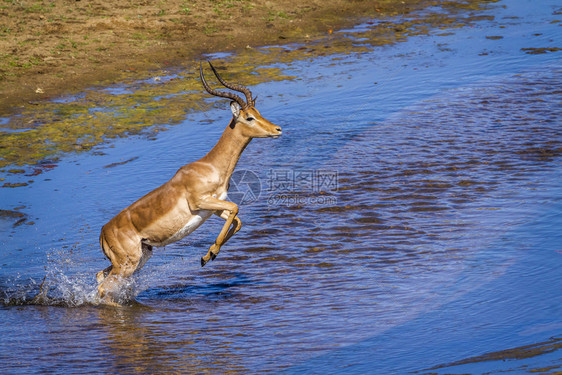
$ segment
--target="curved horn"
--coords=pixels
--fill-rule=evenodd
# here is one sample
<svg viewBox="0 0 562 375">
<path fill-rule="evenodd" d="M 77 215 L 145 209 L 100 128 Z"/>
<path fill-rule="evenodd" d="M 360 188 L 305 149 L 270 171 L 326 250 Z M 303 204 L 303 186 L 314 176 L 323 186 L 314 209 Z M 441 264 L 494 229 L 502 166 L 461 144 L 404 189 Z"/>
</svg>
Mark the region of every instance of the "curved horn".
<svg viewBox="0 0 562 375">
<path fill-rule="evenodd" d="M 247 107 L 248 106 L 244 101 L 244 100 L 235 94 L 227 92 L 223 92 L 212 89 L 207 83 L 204 77 L 203 72 L 202 65 L 200 62 L 200 77 L 204 87 L 206 91 L 212 95 L 227 98 L 235 101 L 243 108 Z"/>
<path fill-rule="evenodd" d="M 246 97 L 247 105 L 250 106 L 254 105 L 253 103 L 252 94 L 248 88 L 244 86 L 237 84 L 232 84 L 225 81 L 219 74 L 215 68 L 211 63 L 212 62 L 208 61 L 209 64 L 219 82 L 229 89 L 244 93 L 245 97 Z"/>
</svg>

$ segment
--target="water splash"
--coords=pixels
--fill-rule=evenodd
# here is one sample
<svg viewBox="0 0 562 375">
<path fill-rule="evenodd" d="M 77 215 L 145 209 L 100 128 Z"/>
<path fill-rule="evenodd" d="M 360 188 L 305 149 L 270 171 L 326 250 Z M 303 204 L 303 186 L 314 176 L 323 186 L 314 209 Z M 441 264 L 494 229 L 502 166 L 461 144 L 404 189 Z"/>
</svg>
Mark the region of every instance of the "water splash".
<svg viewBox="0 0 562 375">
<path fill-rule="evenodd" d="M 78 274 L 70 275 L 56 269 L 49 269 L 43 279 L 39 278 L 30 278 L 23 281 L 20 276 L 4 281 L 0 287 L 0 304 L 7 306 L 35 305 L 50 306 L 75 307 L 86 305 L 99 305 L 100 301 L 97 295 L 96 285 L 90 281 L 91 275 Z"/>
<path fill-rule="evenodd" d="M 75 307 L 86 306 L 96 306 L 104 304 L 98 295 L 95 277 L 95 272 L 84 267 L 85 261 L 80 259 L 74 245 L 70 250 L 62 248 L 50 250 L 47 255 L 47 262 L 44 275 L 24 278 L 19 274 L 0 283 L 0 304 L 7 306 L 35 305 L 46 306 Z M 117 304 L 129 305 L 142 290 L 137 286 L 136 278 L 121 282 L 119 291 L 115 293 L 114 298 Z"/>
</svg>

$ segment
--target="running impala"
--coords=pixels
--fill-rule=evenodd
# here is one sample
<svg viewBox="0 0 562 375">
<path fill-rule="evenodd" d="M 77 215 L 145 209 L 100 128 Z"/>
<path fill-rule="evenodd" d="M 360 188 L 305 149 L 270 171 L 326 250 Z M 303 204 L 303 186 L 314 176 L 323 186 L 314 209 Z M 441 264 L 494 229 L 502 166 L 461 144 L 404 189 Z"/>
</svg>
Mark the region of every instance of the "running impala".
<svg viewBox="0 0 562 375">
<path fill-rule="evenodd" d="M 110 296 L 118 290 L 120 283 L 142 267 L 151 255 L 153 247 L 161 247 L 180 240 L 194 231 L 213 214 L 223 218 L 225 222 L 218 236 L 207 252 L 201 259 L 201 267 L 210 260 L 214 260 L 221 248 L 241 227 L 241 220 L 237 217 L 238 207 L 235 203 L 225 200 L 231 176 L 243 151 L 253 138 L 278 137 L 282 134 L 281 128 L 264 118 L 255 107 L 255 100 L 247 87 L 226 82 L 209 61 L 210 67 L 220 83 L 227 88 L 245 94 L 246 101 L 232 92 L 214 90 L 206 83 L 200 63 L 200 77 L 205 90 L 212 95 L 229 99 L 233 117 L 215 146 L 201 159 L 181 167 L 169 181 L 152 191 L 123 210 L 102 227 L 100 238 L 100 245 L 105 255 L 111 262 L 110 266 L 97 274 L 98 292 L 102 300 L 114 301 Z"/>
</svg>

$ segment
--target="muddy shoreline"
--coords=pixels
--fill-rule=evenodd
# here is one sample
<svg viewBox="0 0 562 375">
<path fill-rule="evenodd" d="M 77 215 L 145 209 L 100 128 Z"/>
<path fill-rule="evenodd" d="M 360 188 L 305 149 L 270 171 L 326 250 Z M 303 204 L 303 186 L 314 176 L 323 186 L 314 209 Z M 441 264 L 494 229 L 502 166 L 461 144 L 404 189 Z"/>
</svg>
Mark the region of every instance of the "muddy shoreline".
<svg viewBox="0 0 562 375">
<path fill-rule="evenodd" d="M 123 0 L 113 1 L 111 6 L 99 0 L 86 2 L 69 2 L 62 0 L 28 2 L 5 2 L 0 8 L 0 72 L 0 116 L 5 116 L 38 101 L 49 100 L 62 95 L 75 93 L 92 86 L 110 84 L 128 78 L 145 75 L 147 71 L 175 67 L 182 67 L 202 54 L 268 45 L 302 42 L 356 23 L 367 18 L 382 18 L 406 13 L 441 2 L 438 1 L 395 0 L 371 1 L 315 0 L 304 3 L 293 0 L 268 1 L 264 0 L 232 0 L 194 1 L 176 0 L 154 4 L 146 1 L 136 5 Z"/>
</svg>

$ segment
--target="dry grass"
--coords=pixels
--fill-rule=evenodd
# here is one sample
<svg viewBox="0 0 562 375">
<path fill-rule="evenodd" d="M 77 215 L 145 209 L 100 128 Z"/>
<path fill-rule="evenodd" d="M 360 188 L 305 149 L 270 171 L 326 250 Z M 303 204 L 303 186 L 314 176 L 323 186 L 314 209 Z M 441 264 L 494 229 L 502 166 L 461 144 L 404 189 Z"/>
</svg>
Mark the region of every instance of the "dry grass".
<svg viewBox="0 0 562 375">
<path fill-rule="evenodd" d="M 202 53 L 230 50 L 250 46 L 297 41 L 356 22 L 358 18 L 407 12 L 410 7 L 419 7 L 423 2 L 412 0 L 401 1 L 393 0 L 378 1 L 310 0 L 305 2 L 293 0 L 184 0 L 150 1 L 117 0 L 110 2 L 98 0 L 84 1 L 54 0 L 0 0 L 0 82 L 2 87 L 0 95 L 0 113 L 10 112 L 29 101 L 70 93 L 104 80 L 114 80 L 124 72 L 161 68 L 167 65 L 180 65 L 183 60 L 195 58 Z"/>
</svg>

